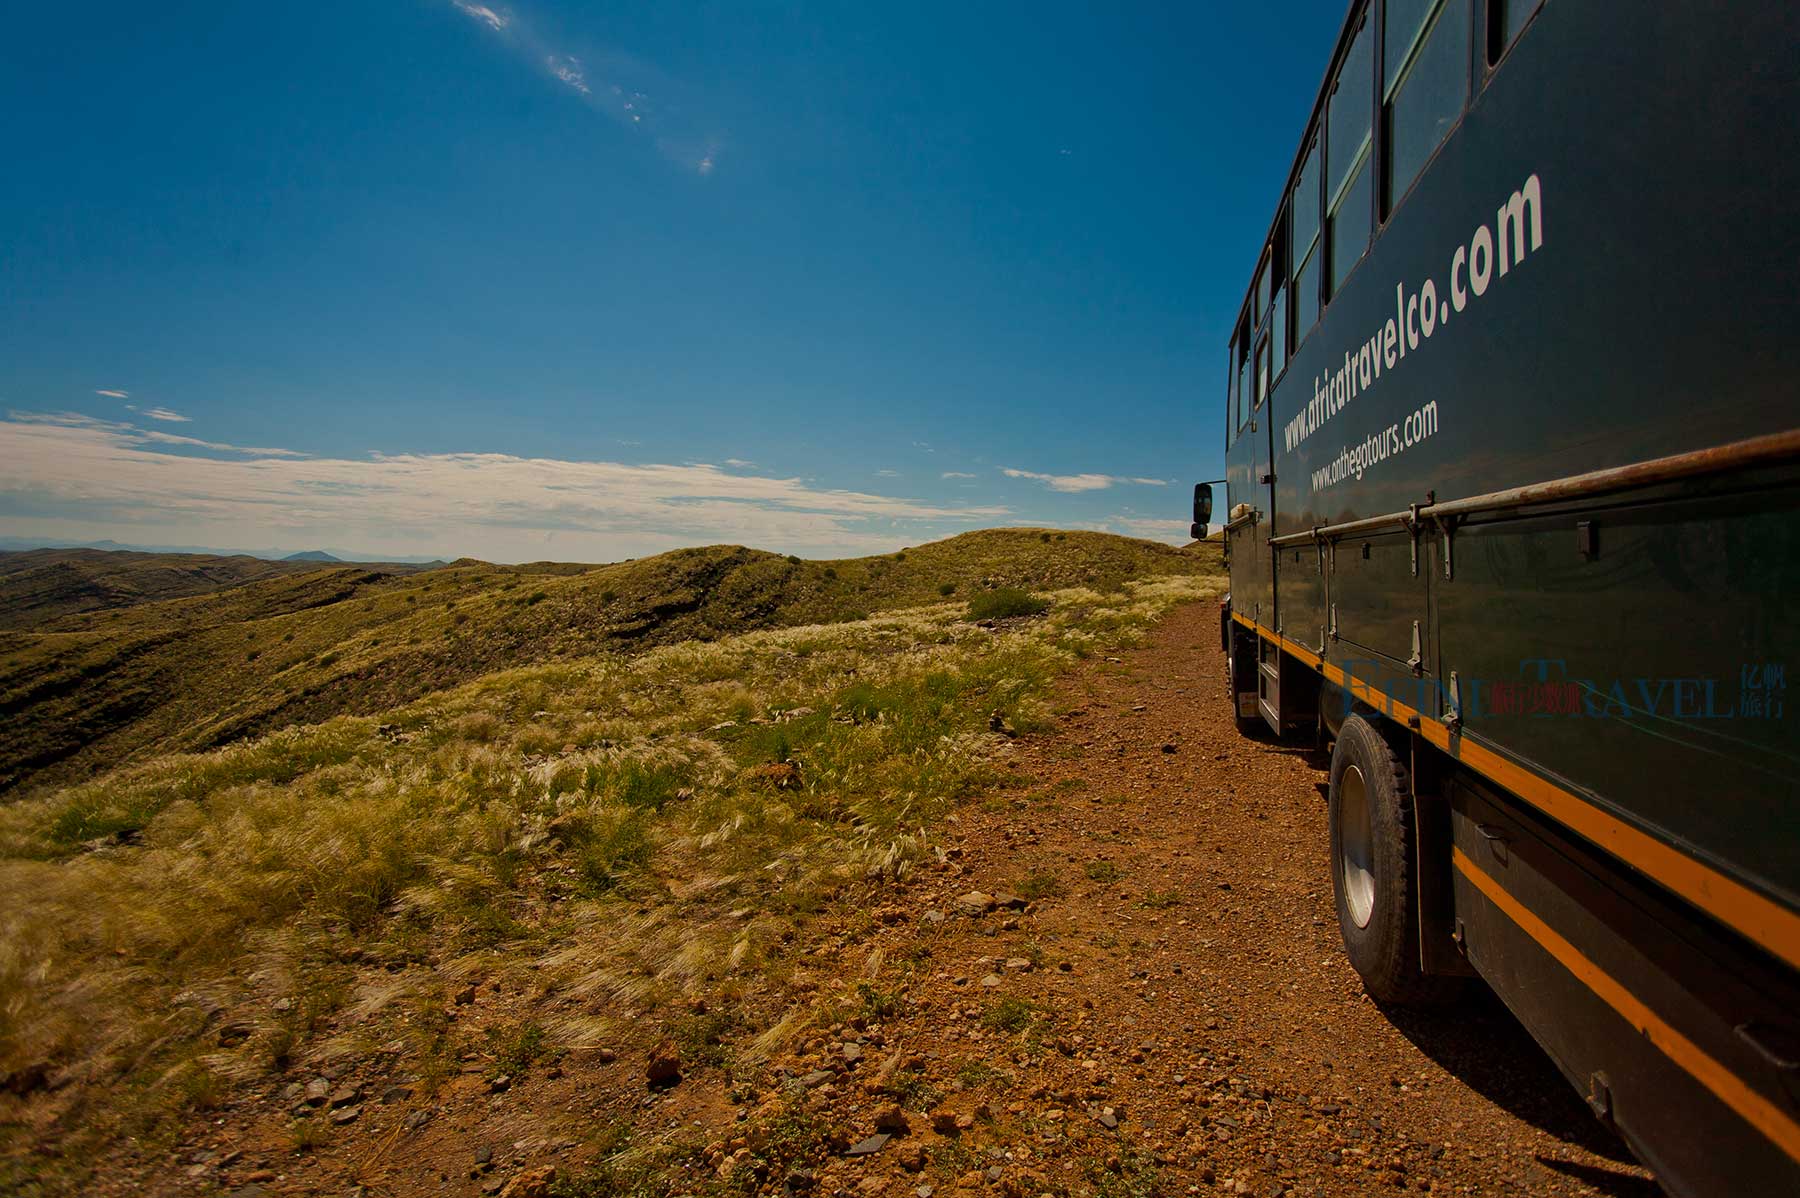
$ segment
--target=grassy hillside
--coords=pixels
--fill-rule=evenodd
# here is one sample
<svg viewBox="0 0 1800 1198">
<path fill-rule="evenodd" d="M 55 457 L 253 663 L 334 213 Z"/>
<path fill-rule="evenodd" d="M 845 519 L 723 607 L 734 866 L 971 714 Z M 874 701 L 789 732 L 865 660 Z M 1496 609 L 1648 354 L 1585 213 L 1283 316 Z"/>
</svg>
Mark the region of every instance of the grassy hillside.
<svg viewBox="0 0 1800 1198">
<path fill-rule="evenodd" d="M 472 566 L 409 579 L 345 580 L 346 598 L 284 614 L 203 630 L 183 614 L 161 645 L 238 658 L 252 642 L 274 654 L 316 654 L 330 636 L 371 688 L 330 692 L 331 666 L 298 656 L 266 678 L 298 671 L 331 698 L 427 690 L 378 716 L 340 716 L 206 753 L 158 757 L 0 808 L 0 1183 L 79 1190 L 91 1167 L 159 1169 L 201 1112 L 269 1102 L 301 1153 L 327 1142 L 330 1122 L 272 1096 L 321 1070 L 348 1076 L 378 1058 L 429 1094 L 483 1059 L 515 1075 L 627 1046 L 666 1026 L 692 1068 L 745 1077 L 798 1034 L 884 1000 L 876 977 L 834 996 L 790 988 L 818 912 L 860 909 L 933 850 L 933 826 L 960 801 L 1024 782 L 1003 768 L 1009 736 L 1045 725 L 1050 681 L 1073 661 L 1129 643 L 1173 603 L 1216 593 L 1222 583 L 1197 555 L 1115 538 L 981 533 L 883 559 L 809 564 L 738 549 L 694 550 L 560 579 Z M 981 626 L 963 596 L 1009 580 L 1039 584 L 1048 611 Z M 538 661 L 440 690 L 403 671 L 474 669 L 485 656 Z M 529 999 L 470 1009 L 455 995 L 475 982 Z M 895 611 L 851 620 L 861 606 Z"/>
<path fill-rule="evenodd" d="M 34 628 L 69 615 L 207 593 L 263 579 L 288 576 L 321 568 L 319 563 L 303 561 L 269 561 L 247 556 L 220 556 L 70 549 L 44 549 L 0 553 L 0 628 Z"/>
<path fill-rule="evenodd" d="M 376 712 L 504 667 L 727 636 L 752 630 L 841 621 L 1003 586 L 1115 588 L 1127 579 L 1202 574 L 1217 567 L 1216 551 L 1188 551 L 1111 535 L 1022 529 L 976 532 L 891 555 L 836 561 L 807 561 L 731 546 L 684 550 L 638 561 L 589 568 L 547 564 L 505 568 L 467 560 L 428 572 L 397 573 L 360 567 L 333 567 L 263 580 L 216 593 L 65 617 L 26 631 L 0 632 L 0 794 L 79 780 L 96 770 L 161 752 L 205 749 L 295 723 Z"/>
</svg>

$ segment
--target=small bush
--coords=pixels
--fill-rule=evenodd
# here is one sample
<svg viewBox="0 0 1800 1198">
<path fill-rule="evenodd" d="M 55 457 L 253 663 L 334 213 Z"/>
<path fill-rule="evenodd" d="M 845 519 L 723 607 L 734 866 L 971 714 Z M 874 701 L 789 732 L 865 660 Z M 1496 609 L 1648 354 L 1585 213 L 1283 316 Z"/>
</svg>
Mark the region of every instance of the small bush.
<svg viewBox="0 0 1800 1198">
<path fill-rule="evenodd" d="M 528 595 L 524 601 L 527 606 L 534 605 L 545 600 L 548 596 L 546 591 L 541 590 L 537 590 Z"/>
<path fill-rule="evenodd" d="M 1151 890 L 1146 892 L 1140 901 L 1139 905 L 1144 908 L 1156 910 L 1166 909 L 1179 905 L 1183 899 L 1178 888 L 1164 891 Z"/>
<path fill-rule="evenodd" d="M 981 1023 L 985 1029 L 1015 1033 L 1022 1031 L 1029 1026 L 1035 1017 L 1036 1010 L 1034 1004 L 1022 999 L 1010 997 L 1001 1000 L 986 1009 L 981 1016 Z"/>
<path fill-rule="evenodd" d="M 1026 899 L 1035 901 L 1043 898 L 1058 897 L 1066 893 L 1062 881 L 1053 871 L 1039 870 L 1025 876 L 1016 882 L 1014 888 L 1017 893 Z"/>
<path fill-rule="evenodd" d="M 825 567 L 821 575 L 828 580 L 835 580 L 838 576 L 837 571 L 832 567 Z"/>
<path fill-rule="evenodd" d="M 1084 871 L 1089 879 L 1102 884 L 1112 884 L 1123 878 L 1123 870 L 1113 862 L 1101 860 L 1094 860 L 1086 863 L 1084 867 Z"/>
<path fill-rule="evenodd" d="M 494 1073 L 516 1076 L 523 1073 L 539 1060 L 548 1059 L 553 1062 L 563 1054 L 549 1044 L 544 1028 L 536 1022 L 528 1022 L 510 1030 L 490 1026 L 485 1033 L 490 1053 L 494 1058 Z"/>
<path fill-rule="evenodd" d="M 976 596 L 970 603 L 969 615 L 972 620 L 997 619 L 1041 615 L 1051 606 L 1049 600 L 1017 588 L 1003 587 Z"/>
<path fill-rule="evenodd" d="M 709 1065 L 719 1066 L 727 1063 L 732 1055 L 727 1039 L 740 1028 L 739 1016 L 728 1010 L 713 1010 L 705 1013 L 683 1016 L 671 1022 L 668 1032 L 678 1047 L 684 1066 Z"/>
<path fill-rule="evenodd" d="M 947 582 L 942 584 L 938 587 L 938 593 L 942 596 L 947 597 L 954 594 L 957 588 L 956 584 Z"/>
<path fill-rule="evenodd" d="M 608 589 L 601 592 L 600 599 L 603 604 L 610 604 L 618 598 L 616 590 Z"/>
<path fill-rule="evenodd" d="M 903 999 L 899 990 L 882 990 L 865 981 L 857 983 L 857 990 L 860 1016 L 869 1021 L 879 1021 L 890 1017 L 900 1010 Z"/>
<path fill-rule="evenodd" d="M 785 560 L 792 565 L 797 565 L 801 564 L 802 559 L 797 555 L 787 555 Z"/>
</svg>

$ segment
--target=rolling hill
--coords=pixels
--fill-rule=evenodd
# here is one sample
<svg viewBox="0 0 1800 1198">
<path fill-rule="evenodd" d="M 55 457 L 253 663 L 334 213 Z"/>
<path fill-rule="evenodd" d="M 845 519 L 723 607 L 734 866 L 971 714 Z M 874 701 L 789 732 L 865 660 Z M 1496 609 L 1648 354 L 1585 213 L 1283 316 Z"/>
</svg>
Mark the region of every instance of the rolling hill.
<svg viewBox="0 0 1800 1198">
<path fill-rule="evenodd" d="M 888 556 L 813 562 L 735 546 L 686 549 L 636 561 L 590 567 L 552 563 L 505 567 L 465 559 L 438 570 L 254 561 L 247 565 L 149 561 L 110 569 L 107 592 L 60 601 L 65 614 L 50 619 L 53 604 L 22 585 L 21 611 L 0 610 L 0 795 L 80 780 L 96 771 L 158 753 L 207 749 L 293 724 L 380 711 L 499 669 L 797 625 L 833 623 L 1000 586 L 1113 588 L 1127 580 L 1211 572 L 1217 568 L 1217 550 L 1184 550 L 1107 534 L 1010 529 L 971 533 Z M 247 576 L 200 592 L 146 601 L 155 590 L 197 589 L 236 570 Z"/>
</svg>

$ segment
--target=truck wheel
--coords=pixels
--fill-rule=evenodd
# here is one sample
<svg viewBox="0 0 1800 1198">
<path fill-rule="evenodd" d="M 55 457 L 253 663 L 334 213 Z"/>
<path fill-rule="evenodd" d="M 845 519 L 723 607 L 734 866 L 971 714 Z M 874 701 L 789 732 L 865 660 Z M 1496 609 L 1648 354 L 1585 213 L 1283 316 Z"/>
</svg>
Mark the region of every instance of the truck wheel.
<svg viewBox="0 0 1800 1198">
<path fill-rule="evenodd" d="M 1351 715 L 1343 721 L 1331 761 L 1329 796 L 1330 849 L 1337 914 L 1346 952 L 1372 997 L 1381 1002 L 1408 1005 L 1442 1003 L 1461 991 L 1460 978 L 1424 975 L 1420 967 L 1416 939 L 1418 912 L 1411 802 L 1407 766 L 1364 716 Z"/>
</svg>

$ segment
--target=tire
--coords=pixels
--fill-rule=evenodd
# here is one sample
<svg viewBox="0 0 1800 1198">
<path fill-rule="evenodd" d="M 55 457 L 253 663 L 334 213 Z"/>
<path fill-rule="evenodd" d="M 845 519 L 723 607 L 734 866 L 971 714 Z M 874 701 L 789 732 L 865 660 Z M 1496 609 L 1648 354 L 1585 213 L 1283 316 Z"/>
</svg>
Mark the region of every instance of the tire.
<svg viewBox="0 0 1800 1198">
<path fill-rule="evenodd" d="M 1417 943 L 1418 911 L 1412 806 L 1407 765 L 1365 717 L 1353 714 L 1344 720 L 1331 759 L 1328 811 L 1333 884 L 1339 925 L 1347 954 L 1370 995 L 1379 1002 L 1398 1005 L 1437 1005 L 1454 999 L 1462 990 L 1462 978 L 1426 975 L 1421 971 Z"/>
</svg>

